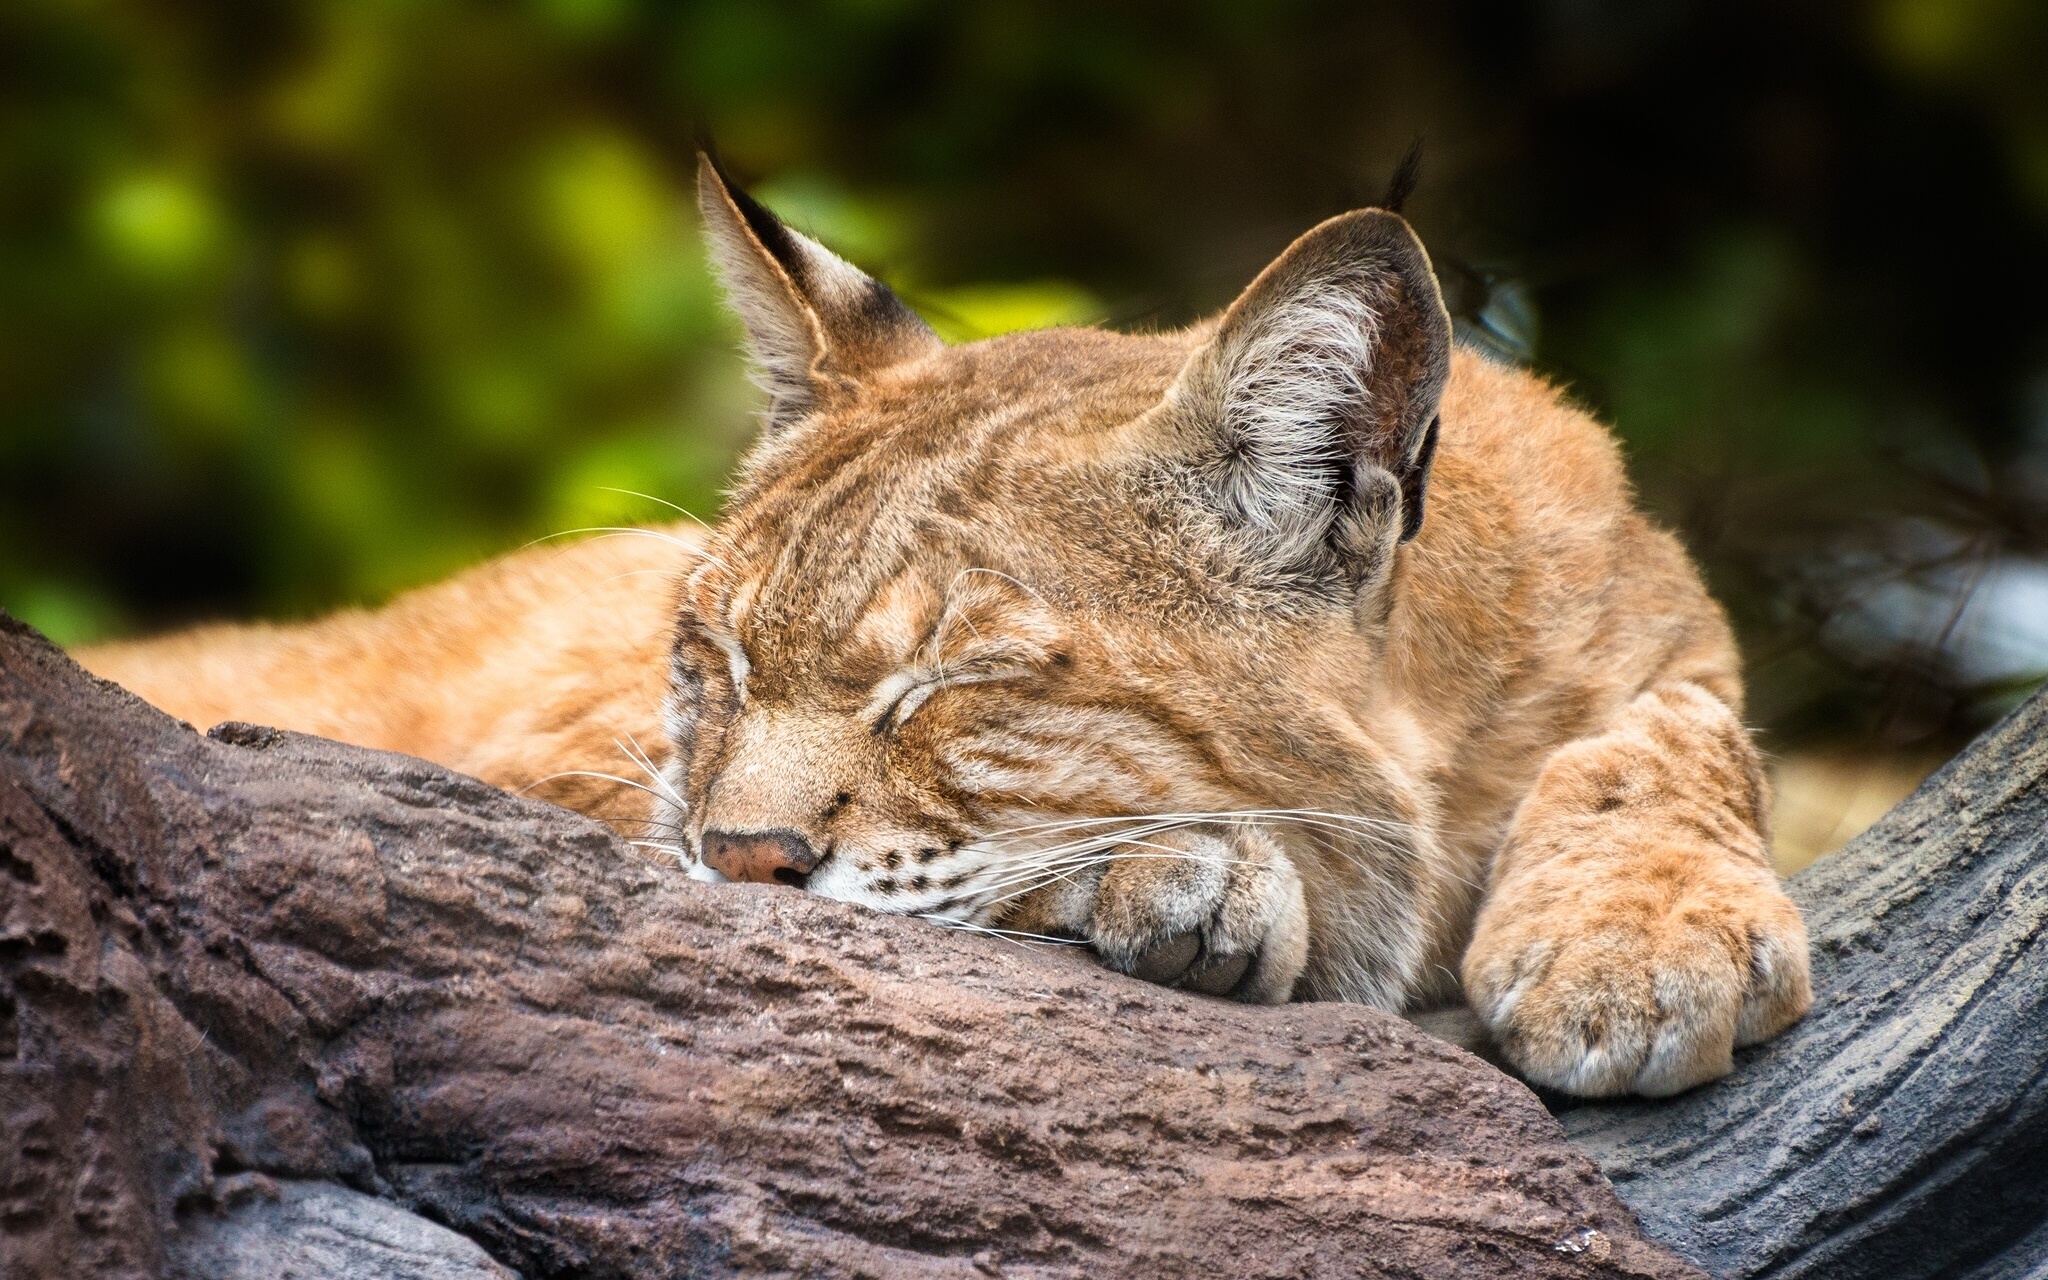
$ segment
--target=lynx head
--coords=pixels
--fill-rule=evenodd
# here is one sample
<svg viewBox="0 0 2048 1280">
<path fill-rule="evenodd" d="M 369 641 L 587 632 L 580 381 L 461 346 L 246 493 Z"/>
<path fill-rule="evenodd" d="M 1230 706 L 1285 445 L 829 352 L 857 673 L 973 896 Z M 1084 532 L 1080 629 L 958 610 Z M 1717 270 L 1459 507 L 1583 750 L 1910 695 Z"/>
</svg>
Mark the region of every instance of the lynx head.
<svg viewBox="0 0 2048 1280">
<path fill-rule="evenodd" d="M 1070 871 L 1154 817 L 1318 806 L 1371 811 L 1379 754 L 1358 728 L 1401 545 L 1420 529 L 1451 328 L 1423 248 L 1398 215 L 1365 209 L 1314 227 L 1261 273 L 1221 317 L 1178 333 L 1128 335 L 1093 329 L 1048 329 L 948 347 L 886 287 L 778 221 L 704 162 L 698 179 L 703 226 L 769 400 L 762 437 L 742 467 L 725 519 L 682 589 L 673 653 L 666 780 L 677 801 L 657 816 L 709 877 L 784 882 L 884 910 L 991 924 L 1028 892 Z"/>
</svg>

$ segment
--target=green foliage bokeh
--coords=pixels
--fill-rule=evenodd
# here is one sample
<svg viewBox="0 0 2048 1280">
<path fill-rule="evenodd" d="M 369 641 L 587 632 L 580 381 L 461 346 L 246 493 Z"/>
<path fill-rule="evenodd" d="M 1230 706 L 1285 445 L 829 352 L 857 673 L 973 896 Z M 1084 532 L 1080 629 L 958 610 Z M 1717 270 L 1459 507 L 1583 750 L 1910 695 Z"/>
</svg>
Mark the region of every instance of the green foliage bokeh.
<svg viewBox="0 0 2048 1280">
<path fill-rule="evenodd" d="M 1467 337 L 1558 376 L 1619 426 L 1648 499 L 1702 554 L 1757 658 L 1760 716 L 1786 726 L 1846 726 L 1874 678 L 1830 655 L 1775 568 L 1871 516 L 1925 514 L 1928 474 L 2025 509 L 1993 536 L 2023 543 L 2044 504 L 1999 479 L 2048 433 L 2048 333 L 2034 300 L 2048 284 L 2048 19 L 2027 0 L 1887 0 L 1871 4 L 1190 2 L 1122 5 L 918 0 L 235 0 L 18 0 L 0 9 L 0 603 L 67 643 L 219 616 L 289 617 L 379 599 L 480 557 L 566 530 L 662 516 L 659 498 L 711 518 L 756 404 L 690 226 L 688 193 L 699 129 L 709 130 L 766 203 L 892 283 L 954 340 L 1049 322 L 1179 323 L 1223 302 L 1288 238 L 1321 217 L 1372 200 L 1413 136 L 1428 139 L 1426 182 L 1411 212 L 1437 254 Z"/>
<path fill-rule="evenodd" d="M 523 7 L 349 2 L 271 7 L 32 4 L 11 10 L 9 126 L 0 141 L 4 229 L 0 467 L 14 481 L 0 514 L 0 600 L 65 642 L 213 612 L 294 615 L 387 595 L 532 537 L 662 514 L 643 494 L 713 515 L 722 478 L 747 436 L 753 402 L 686 212 L 694 106 L 621 103 L 606 71 L 641 15 L 632 4 L 553 1 Z M 771 18 L 716 5 L 692 15 L 653 78 L 685 75 L 741 100 L 774 75 Z M 870 263 L 901 258 L 911 220 L 887 200 L 860 198 L 822 172 L 799 170 L 762 190 L 794 219 Z M 926 292 L 936 320 L 959 338 L 1008 327 L 1094 319 L 1096 304 L 1077 284 L 1042 280 Z"/>
</svg>

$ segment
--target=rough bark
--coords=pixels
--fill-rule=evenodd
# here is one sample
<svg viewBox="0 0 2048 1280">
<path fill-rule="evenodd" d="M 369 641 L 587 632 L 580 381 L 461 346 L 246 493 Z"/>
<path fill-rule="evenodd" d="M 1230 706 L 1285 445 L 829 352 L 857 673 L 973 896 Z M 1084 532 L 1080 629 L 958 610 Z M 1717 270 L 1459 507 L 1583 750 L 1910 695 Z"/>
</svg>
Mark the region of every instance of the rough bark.
<svg viewBox="0 0 2048 1280">
<path fill-rule="evenodd" d="M 170 1248 L 169 1280 L 517 1280 L 516 1274 L 491 1259 L 474 1241 L 381 1199 L 325 1182 L 278 1183 L 259 1175 L 238 1175 L 242 1184 L 221 1213 L 191 1215 Z"/>
<path fill-rule="evenodd" d="M 1135 984 L 1074 955 L 948 932 L 773 888 L 698 886 L 640 862 L 596 824 L 417 761 L 244 726 L 204 738 L 86 675 L 23 628 L 0 620 L 0 1269 L 8 1278 L 224 1274 L 252 1258 L 310 1276 L 334 1257 L 357 1280 L 381 1247 L 389 1275 L 471 1277 L 482 1263 L 417 1218 L 388 1216 L 330 1188 L 344 1186 L 451 1228 L 526 1277 L 803 1276 L 1674 1276 L 1697 1274 L 1643 1237 L 1610 1187 L 1523 1086 L 1401 1022 L 1352 1005 L 1249 1008 Z"/>
<path fill-rule="evenodd" d="M 1863 836 L 1790 881 L 1814 940 L 1815 1009 L 1786 1036 L 1741 1056 L 1731 1077 L 1668 1102 L 1579 1108 L 1563 1114 L 1568 1133 L 1599 1162 L 1654 1235 L 1717 1275 L 1905 1279 L 1964 1275 L 1989 1280 L 2048 1275 L 2048 840 L 2048 700 L 2037 694 Z"/>
<path fill-rule="evenodd" d="M 480 1280 L 495 1273 L 476 1245 L 528 1276 L 1186 1274 L 1201 1266 L 1233 1275 L 1686 1274 L 1641 1238 L 1624 1208 L 1516 1083 L 1388 1018 L 1343 1005 L 1251 1010 L 1135 985 L 1070 956 L 932 929 L 774 890 L 697 887 L 642 864 L 594 825 L 415 761 L 252 728 L 204 739 L 78 671 L 18 627 L 0 637 L 0 1275 L 274 1276 Z M 1793 880 L 1815 938 L 1817 1009 L 1786 1037 L 1741 1055 L 1731 1078 L 1673 1101 L 1560 1107 L 1565 1125 L 1664 1243 L 1718 1275 L 2011 1279 L 2048 1274 L 2048 942 L 2048 704 L 2037 697 L 1854 845 Z"/>
</svg>

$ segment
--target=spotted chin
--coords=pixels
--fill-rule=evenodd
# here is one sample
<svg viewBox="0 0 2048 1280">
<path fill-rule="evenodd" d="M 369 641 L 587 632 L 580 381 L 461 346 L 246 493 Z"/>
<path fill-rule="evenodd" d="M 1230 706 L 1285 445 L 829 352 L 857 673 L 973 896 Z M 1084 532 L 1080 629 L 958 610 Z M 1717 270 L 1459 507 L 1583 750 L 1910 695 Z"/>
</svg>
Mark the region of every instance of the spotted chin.
<svg viewBox="0 0 2048 1280">
<path fill-rule="evenodd" d="M 916 847 L 909 853 L 894 851 L 875 857 L 844 856 L 820 867 L 805 886 L 809 891 L 894 914 L 914 915 L 980 927 L 996 926 L 1027 897 L 1052 892 L 1082 892 L 1117 858 L 1179 856 L 1150 838 L 1189 826 L 1198 819 L 1136 815 L 1047 818 L 1040 811 L 1014 821 L 1000 822 L 979 838 Z"/>
<path fill-rule="evenodd" d="M 811 874 L 804 886 L 807 891 L 892 914 L 928 916 L 974 924 L 993 909 L 990 902 L 1001 893 L 995 882 L 1003 873 L 988 851 L 972 843 L 954 840 L 941 843 L 927 843 L 865 856 L 838 849 Z"/>
</svg>

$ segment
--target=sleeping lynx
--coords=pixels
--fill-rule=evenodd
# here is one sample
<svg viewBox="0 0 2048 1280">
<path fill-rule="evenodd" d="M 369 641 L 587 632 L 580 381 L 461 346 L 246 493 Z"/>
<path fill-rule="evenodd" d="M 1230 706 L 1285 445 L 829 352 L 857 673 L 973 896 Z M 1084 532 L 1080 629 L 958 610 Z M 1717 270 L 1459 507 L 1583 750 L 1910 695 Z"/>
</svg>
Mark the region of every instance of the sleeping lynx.
<svg viewBox="0 0 2048 1280">
<path fill-rule="evenodd" d="M 1309 230 L 1214 321 L 1164 335 L 1050 329 L 948 348 L 885 288 L 779 221 L 704 164 L 698 190 L 709 241 L 771 401 L 720 527 L 521 554 L 367 613 L 293 629 L 220 629 L 87 652 L 81 660 L 191 720 L 258 719 L 428 756 L 643 830 L 706 878 L 787 883 L 875 909 L 1086 940 L 1108 964 L 1147 979 L 1246 1000 L 1341 998 L 1406 1012 L 1467 1000 L 1503 1054 L 1532 1080 L 1581 1094 L 1673 1093 L 1728 1071 L 1733 1047 L 1774 1035 L 1808 1007 L 1807 938 L 1765 859 L 1766 798 L 1728 627 L 1678 545 L 1637 514 L 1610 435 L 1539 380 L 1455 348 L 1427 255 L 1399 216 L 1365 209 Z M 619 743 L 644 746 L 651 796 L 594 776 L 619 768 Z"/>
</svg>

